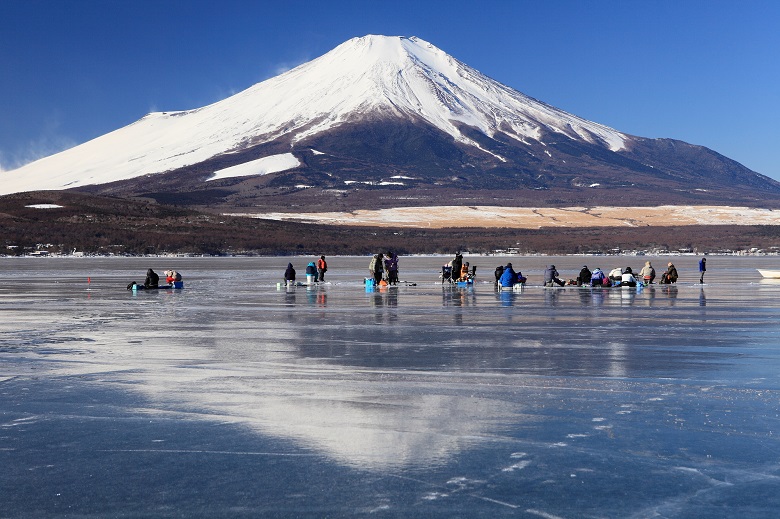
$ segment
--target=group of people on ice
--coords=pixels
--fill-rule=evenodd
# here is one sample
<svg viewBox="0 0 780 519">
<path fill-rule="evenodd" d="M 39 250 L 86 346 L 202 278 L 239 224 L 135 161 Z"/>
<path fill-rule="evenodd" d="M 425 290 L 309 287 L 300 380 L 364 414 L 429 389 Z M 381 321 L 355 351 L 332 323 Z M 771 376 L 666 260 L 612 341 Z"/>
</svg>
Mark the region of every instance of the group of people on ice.
<svg viewBox="0 0 780 519">
<path fill-rule="evenodd" d="M 632 287 L 653 284 L 656 278 L 656 272 L 650 261 L 646 261 L 642 269 L 637 274 L 629 267 L 617 267 L 607 273 L 598 267 L 591 271 L 585 264 L 574 279 L 562 280 L 555 266 L 551 264 L 544 270 L 543 286 L 548 287 L 572 285 L 598 287 Z M 399 256 L 391 251 L 373 255 L 369 264 L 369 274 L 376 286 L 399 284 Z M 476 276 L 476 266 L 471 266 L 468 261 L 464 261 L 461 253 L 457 252 L 454 259 L 444 265 L 440 275 L 442 282 L 473 282 Z M 526 284 L 527 278 L 519 271 L 514 270 L 512 262 L 495 268 L 495 282 L 498 287 L 504 288 Z M 311 284 L 323 281 L 328 268 L 324 254 L 315 262 L 309 262 L 306 268 L 307 283 Z M 669 262 L 666 269 L 661 275 L 658 284 L 672 284 L 678 281 L 678 273 L 674 264 Z M 291 262 L 285 271 L 284 278 L 287 285 L 295 285 L 296 273 Z M 700 283 L 703 283 L 703 278 L 706 271 L 706 258 L 699 260 Z M 157 285 L 148 275 L 146 283 Z"/>
<path fill-rule="evenodd" d="M 319 259 L 316 262 L 312 261 L 308 263 L 305 272 L 308 285 L 320 282 L 324 282 L 324 276 L 328 269 L 327 263 L 324 255 L 321 255 Z M 286 286 L 294 286 L 296 283 L 296 272 L 292 264 L 289 262 L 284 274 L 284 278 Z"/>
<path fill-rule="evenodd" d="M 473 282 L 476 276 L 476 266 L 471 267 L 469 262 L 464 262 L 461 252 L 457 252 L 454 259 L 442 266 L 440 277 L 443 284 L 448 281 L 453 282 Z"/>
<path fill-rule="evenodd" d="M 384 285 L 395 285 L 399 283 L 399 260 L 398 255 L 388 250 L 386 254 L 378 253 L 373 256 L 369 264 L 369 274 L 377 286 Z"/>
<path fill-rule="evenodd" d="M 648 285 L 654 283 L 657 273 L 648 260 L 638 274 L 634 273 L 631 267 L 618 267 L 607 273 L 596 267 L 592 272 L 585 264 L 576 277 L 567 281 L 562 279 L 554 264 L 549 265 L 544 271 L 543 286 L 548 287 L 572 285 L 580 286 L 603 287 L 627 286 L 634 287 L 641 285 Z M 512 263 L 497 267 L 495 273 L 496 285 L 503 288 L 525 283 L 526 279 L 522 274 L 513 270 Z M 678 279 L 677 270 L 673 263 L 669 262 L 659 281 L 660 284 L 669 284 L 676 283 Z M 701 276 L 699 281 L 703 284 L 703 274 L 706 269 L 706 259 L 702 258 L 699 265 Z"/>
<path fill-rule="evenodd" d="M 153 269 L 149 268 L 147 271 L 145 279 L 142 285 L 132 281 L 127 287 L 128 290 L 148 289 L 173 288 L 183 288 L 182 277 L 180 273 L 174 270 L 168 270 L 164 271 L 166 285 L 160 287 L 160 276 Z"/>
</svg>

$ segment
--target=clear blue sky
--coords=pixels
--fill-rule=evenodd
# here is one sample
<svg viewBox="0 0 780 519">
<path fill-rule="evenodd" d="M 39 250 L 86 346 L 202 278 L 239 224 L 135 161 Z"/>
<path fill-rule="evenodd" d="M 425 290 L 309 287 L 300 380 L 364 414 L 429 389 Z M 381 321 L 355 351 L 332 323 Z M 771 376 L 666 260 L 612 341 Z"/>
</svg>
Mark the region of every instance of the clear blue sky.
<svg viewBox="0 0 780 519">
<path fill-rule="evenodd" d="M 209 104 L 320 55 L 351 37 L 372 34 L 419 36 L 498 81 L 556 107 L 637 136 L 675 138 L 714 149 L 756 171 L 780 180 L 780 2 L 772 0 L 542 1 L 396 0 L 392 1 L 112 0 L 0 0 L 0 165 L 4 170 L 86 141 L 137 120 L 149 112 L 190 109 Z"/>
</svg>

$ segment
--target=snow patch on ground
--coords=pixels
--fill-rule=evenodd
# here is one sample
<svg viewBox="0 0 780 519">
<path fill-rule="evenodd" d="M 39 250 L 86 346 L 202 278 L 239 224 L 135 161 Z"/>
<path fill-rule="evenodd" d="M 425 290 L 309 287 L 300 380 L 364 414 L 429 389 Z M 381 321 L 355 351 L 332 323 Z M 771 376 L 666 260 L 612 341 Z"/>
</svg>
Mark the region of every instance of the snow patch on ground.
<svg viewBox="0 0 780 519">
<path fill-rule="evenodd" d="M 528 229 L 548 227 L 635 227 L 677 225 L 776 225 L 780 211 L 742 207 L 714 206 L 606 207 L 530 208 L 483 206 L 436 206 L 432 207 L 409 207 L 375 210 L 357 210 L 353 212 L 299 213 L 234 213 L 230 215 L 276 220 L 285 220 L 336 225 L 440 228 L 453 227 L 453 215 L 460 215 L 465 218 L 455 220 L 469 222 L 470 227 L 498 227 Z"/>
<path fill-rule="evenodd" d="M 210 181 L 227 178 L 247 176 L 264 175 L 288 170 L 300 166 L 300 161 L 291 153 L 287 153 L 266 157 L 217 171 L 206 181 Z"/>
<path fill-rule="evenodd" d="M 62 208 L 63 206 L 55 204 L 33 204 L 31 205 L 26 205 L 25 207 L 29 208 L 40 209 L 49 209 Z"/>
</svg>

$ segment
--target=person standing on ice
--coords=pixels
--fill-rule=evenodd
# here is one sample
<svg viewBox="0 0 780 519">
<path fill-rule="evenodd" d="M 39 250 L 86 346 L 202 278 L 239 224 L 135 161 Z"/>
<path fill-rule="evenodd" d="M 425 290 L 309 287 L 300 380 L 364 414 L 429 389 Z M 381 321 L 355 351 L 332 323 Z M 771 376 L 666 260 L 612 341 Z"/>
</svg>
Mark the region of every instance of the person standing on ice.
<svg viewBox="0 0 780 519">
<path fill-rule="evenodd" d="M 325 260 L 325 256 L 322 254 L 316 264 L 318 277 L 318 281 L 324 282 L 324 276 L 327 269 L 327 264 Z"/>
<path fill-rule="evenodd" d="M 463 258 L 461 253 L 457 252 L 454 258 L 451 263 L 452 269 L 451 273 L 453 281 L 457 281 L 461 275 L 461 271 L 463 263 Z"/>
<path fill-rule="evenodd" d="M 375 254 L 370 262 L 369 269 L 370 274 L 373 278 L 377 287 L 379 284 L 382 280 L 384 271 L 383 258 L 383 253 Z"/>
<path fill-rule="evenodd" d="M 398 270 L 398 256 L 391 251 L 387 251 L 387 259 L 384 260 L 385 268 L 387 275 L 387 280 L 390 285 L 398 284 L 399 280 Z"/>
<path fill-rule="evenodd" d="M 700 284 L 703 284 L 703 278 L 706 271 L 706 258 L 701 258 L 699 262 L 700 282 Z"/>
</svg>

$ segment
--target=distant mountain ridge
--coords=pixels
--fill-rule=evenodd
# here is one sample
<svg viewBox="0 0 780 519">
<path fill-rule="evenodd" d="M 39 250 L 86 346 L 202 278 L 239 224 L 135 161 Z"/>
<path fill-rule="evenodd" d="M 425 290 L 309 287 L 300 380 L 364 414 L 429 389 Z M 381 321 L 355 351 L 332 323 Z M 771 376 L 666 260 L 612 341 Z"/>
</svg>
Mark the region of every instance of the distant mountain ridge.
<svg viewBox="0 0 780 519">
<path fill-rule="evenodd" d="M 130 125 L 63 152 L 0 175 L 0 194 L 43 189 L 74 189 L 105 194 L 151 197 L 163 202 L 227 210 L 254 208 L 272 210 L 372 208 L 405 205 L 566 205 L 577 204 L 646 205 L 707 203 L 776 206 L 780 197 L 780 184 L 704 147 L 673 140 L 639 138 L 578 117 L 527 96 L 489 78 L 419 38 L 371 36 L 346 41 L 323 56 L 212 105 L 189 111 L 152 113 Z"/>
</svg>

